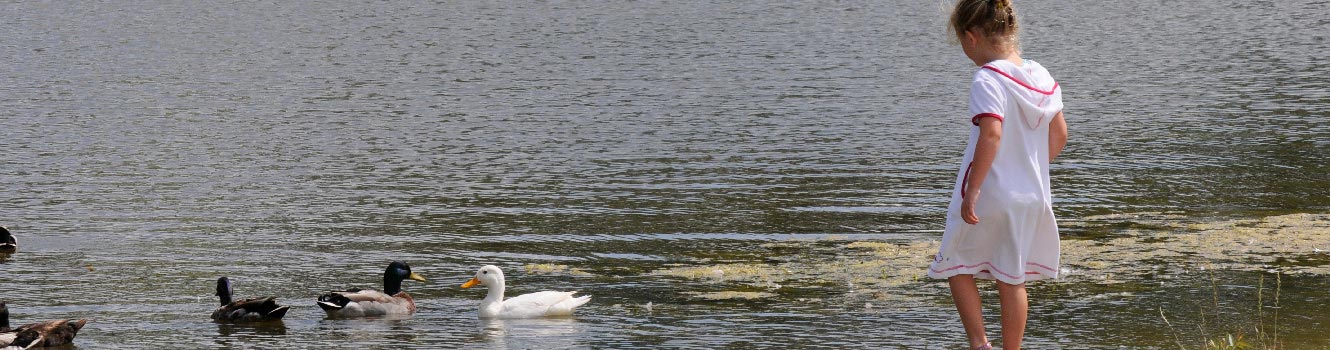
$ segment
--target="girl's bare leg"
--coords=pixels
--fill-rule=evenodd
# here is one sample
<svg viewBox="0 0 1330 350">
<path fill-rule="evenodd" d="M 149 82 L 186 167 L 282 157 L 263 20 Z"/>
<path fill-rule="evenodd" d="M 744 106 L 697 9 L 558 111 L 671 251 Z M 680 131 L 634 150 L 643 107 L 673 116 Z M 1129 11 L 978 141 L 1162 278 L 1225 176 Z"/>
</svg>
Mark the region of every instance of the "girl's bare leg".
<svg viewBox="0 0 1330 350">
<path fill-rule="evenodd" d="M 1025 284 L 1012 285 L 998 281 L 998 285 L 1001 310 L 1002 341 L 1004 350 L 1019 350 L 1022 342 L 1028 315 L 1028 298 Z"/>
<path fill-rule="evenodd" d="M 973 275 L 956 275 L 948 279 L 950 289 L 966 333 L 969 344 L 971 349 L 978 348 L 988 343 L 984 328 L 980 295 Z"/>
</svg>

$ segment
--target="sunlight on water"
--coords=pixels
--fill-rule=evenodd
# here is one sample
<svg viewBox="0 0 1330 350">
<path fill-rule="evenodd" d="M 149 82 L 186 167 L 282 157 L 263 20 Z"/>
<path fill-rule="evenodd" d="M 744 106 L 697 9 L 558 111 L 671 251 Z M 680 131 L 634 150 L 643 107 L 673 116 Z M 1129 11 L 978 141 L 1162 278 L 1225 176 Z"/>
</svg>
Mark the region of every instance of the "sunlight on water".
<svg viewBox="0 0 1330 350">
<path fill-rule="evenodd" d="M 734 3 L 305 3 L 233 4 L 202 2 L 142 4 L 114 1 L 0 4 L 0 59 L 8 64 L 0 77 L 1 223 L 19 235 L 19 253 L 0 256 L 0 295 L 16 324 L 55 318 L 89 318 L 75 348 L 674 348 L 959 348 L 964 338 L 943 283 L 920 277 L 935 247 L 968 128 L 963 112 L 971 65 L 945 35 L 946 4 L 940 2 Z M 1024 56 L 1045 64 L 1064 87 L 1072 142 L 1051 170 L 1064 240 L 1064 281 L 1032 284 L 1031 348 L 1191 349 L 1225 334 L 1278 338 L 1284 348 L 1324 348 L 1327 245 L 1322 240 L 1330 198 L 1328 105 L 1326 3 L 1312 1 L 1187 3 L 1022 1 Z M 485 263 L 511 270 L 512 293 L 573 289 L 595 298 L 569 319 L 481 321 L 475 315 L 482 293 L 457 287 Z M 420 304 L 416 316 L 396 319 L 330 320 L 313 304 L 318 295 L 332 289 L 380 288 L 383 264 L 405 260 L 431 281 L 404 286 Z M 268 325 L 218 325 L 207 320 L 216 303 L 212 282 L 224 274 L 235 280 L 237 296 L 272 296 L 293 307 L 283 323 Z"/>
</svg>

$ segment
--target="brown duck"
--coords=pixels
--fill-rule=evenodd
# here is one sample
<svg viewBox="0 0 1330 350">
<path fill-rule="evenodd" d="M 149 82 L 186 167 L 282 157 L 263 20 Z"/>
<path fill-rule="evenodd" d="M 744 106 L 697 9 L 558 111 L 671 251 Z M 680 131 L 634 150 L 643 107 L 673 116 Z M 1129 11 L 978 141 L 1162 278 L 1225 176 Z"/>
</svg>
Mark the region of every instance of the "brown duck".
<svg viewBox="0 0 1330 350">
<path fill-rule="evenodd" d="M 216 290 L 221 306 L 212 313 L 211 318 L 218 322 L 249 322 L 280 321 L 289 309 L 289 306 L 282 306 L 277 304 L 274 297 L 254 298 L 232 301 L 232 288 L 231 283 L 227 277 L 220 277 L 217 281 Z"/>
<path fill-rule="evenodd" d="M 15 328 L 10 329 L 7 306 L 0 301 L 0 348 L 13 347 L 24 349 L 57 346 L 71 344 L 78 332 L 86 323 L 86 319 L 55 320 L 28 324 Z"/>
</svg>

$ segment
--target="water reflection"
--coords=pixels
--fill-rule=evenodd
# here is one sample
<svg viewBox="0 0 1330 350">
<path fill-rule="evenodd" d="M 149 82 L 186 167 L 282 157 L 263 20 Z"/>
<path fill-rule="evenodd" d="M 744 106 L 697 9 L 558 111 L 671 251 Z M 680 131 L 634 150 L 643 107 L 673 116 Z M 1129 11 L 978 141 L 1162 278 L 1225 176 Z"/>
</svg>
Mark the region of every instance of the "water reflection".
<svg viewBox="0 0 1330 350">
<path fill-rule="evenodd" d="M 411 343 L 415 341 L 419 335 L 417 331 L 412 325 L 413 321 L 410 316 L 396 316 L 381 318 L 337 319 L 323 319 L 317 323 L 315 331 L 323 335 L 324 340 L 353 343 L 362 341 L 390 339 L 396 342 Z"/>
<path fill-rule="evenodd" d="M 271 321 L 269 322 L 243 323 L 238 324 L 234 323 L 217 323 L 217 332 L 220 337 L 243 336 L 249 335 L 270 336 L 281 336 L 287 334 L 287 328 L 284 322 L 280 321 Z"/>
<path fill-rule="evenodd" d="M 0 296 L 33 307 L 34 315 L 93 318 L 78 346 L 164 348 L 264 337 L 292 348 L 436 348 L 460 339 L 463 347 L 548 348 L 722 347 L 732 341 L 773 345 L 814 337 L 822 345 L 850 344 L 907 327 L 882 348 L 951 344 L 956 324 L 940 284 L 912 279 L 913 263 L 835 265 L 824 282 L 800 282 L 794 274 L 847 252 L 847 240 L 906 244 L 935 240 L 963 143 L 965 81 L 973 66 L 946 43 L 944 19 L 934 1 L 686 2 L 341 2 L 329 7 L 278 1 L 235 6 L 220 2 L 163 2 L 144 7 L 124 0 L 105 0 L 92 7 L 80 2 L 8 2 L 0 19 L 0 59 L 11 67 L 0 75 L 0 199 L 0 223 L 28 230 L 21 254 L 0 258 Z M 1330 80 L 1325 79 L 1324 1 L 1220 1 L 1161 7 L 1151 1 L 1078 2 L 1031 0 L 1022 8 L 1031 20 L 1025 49 L 1066 85 L 1073 142 L 1053 170 L 1059 217 L 1073 220 L 1098 213 L 1178 212 L 1189 224 L 1203 216 L 1330 209 L 1330 123 L 1324 123 Z M 256 281 L 246 294 L 311 300 L 330 279 L 379 286 L 380 261 L 406 259 L 437 275 L 469 276 L 478 262 L 515 265 L 558 263 L 588 274 L 513 275 L 524 286 L 579 289 L 598 298 L 578 319 L 481 321 L 449 311 L 473 312 L 477 296 L 434 284 L 407 288 L 425 307 L 412 319 L 327 320 L 309 304 L 287 316 L 286 330 L 204 324 L 199 312 L 216 307 L 189 296 L 213 294 L 199 276 L 236 275 Z M 1034 348 L 1114 348 L 1139 325 L 1158 324 L 1158 304 L 1210 277 L 1182 274 L 1175 263 L 1118 264 L 1116 247 L 1145 247 L 1148 242 L 1127 238 L 1110 222 L 1067 227 L 1069 238 L 1124 239 L 1120 245 L 1091 244 L 1077 271 L 1131 269 L 1095 288 L 1050 284 L 1038 308 L 1065 308 L 1073 328 L 1056 312 L 1032 312 Z M 1284 288 L 1283 316 L 1324 319 L 1325 280 L 1310 289 Z M 696 285 L 654 272 L 681 266 L 753 266 L 756 284 L 705 275 Z M 767 300 L 747 301 L 693 299 L 699 293 L 767 293 Z M 625 318 L 607 305 L 658 304 L 648 318 Z M 846 310 L 870 304 L 893 316 L 845 321 Z M 1326 265 L 1324 255 L 1268 261 L 1277 266 Z M 1132 348 L 1173 348 L 1171 335 L 1139 340 Z M 1130 296 L 1091 300 L 1083 295 L 1130 292 Z M 811 254 L 784 241 L 810 241 Z M 1167 309 L 1183 318 L 1194 307 Z M 716 323 L 713 313 L 740 320 Z"/>
<path fill-rule="evenodd" d="M 584 335 L 589 327 L 574 318 L 539 318 L 537 319 L 488 319 L 478 320 L 478 330 L 481 339 L 488 349 L 520 349 L 541 348 L 558 349 L 585 346 Z"/>
</svg>

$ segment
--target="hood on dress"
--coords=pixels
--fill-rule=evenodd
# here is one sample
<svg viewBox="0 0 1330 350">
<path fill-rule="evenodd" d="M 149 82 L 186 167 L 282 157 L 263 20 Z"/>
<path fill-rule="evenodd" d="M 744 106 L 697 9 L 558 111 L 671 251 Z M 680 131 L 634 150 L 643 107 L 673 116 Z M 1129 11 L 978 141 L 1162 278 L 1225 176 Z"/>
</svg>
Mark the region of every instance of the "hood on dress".
<svg viewBox="0 0 1330 350">
<path fill-rule="evenodd" d="M 1036 129 L 1048 124 L 1057 113 L 1063 109 L 1061 90 L 1058 84 L 1046 70 L 1036 62 L 1027 60 L 1021 67 L 1006 61 L 996 61 L 986 64 L 982 68 L 1006 77 L 998 79 L 1010 94 L 1007 96 L 1018 104 L 1020 113 L 1019 119 L 1030 129 Z"/>
</svg>

